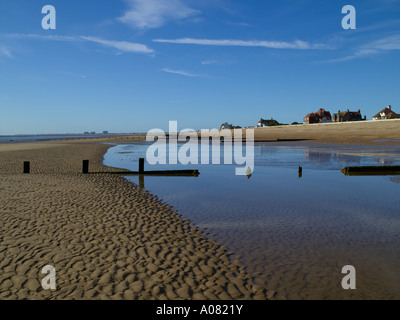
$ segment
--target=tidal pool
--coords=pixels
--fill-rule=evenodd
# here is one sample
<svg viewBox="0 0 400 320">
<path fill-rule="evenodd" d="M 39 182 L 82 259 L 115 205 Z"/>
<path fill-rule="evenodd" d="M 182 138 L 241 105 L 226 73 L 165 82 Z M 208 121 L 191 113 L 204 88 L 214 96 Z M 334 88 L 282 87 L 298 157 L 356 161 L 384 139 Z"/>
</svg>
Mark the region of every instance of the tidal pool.
<svg viewBox="0 0 400 320">
<path fill-rule="evenodd" d="M 271 291 L 275 299 L 400 299 L 400 181 L 399 176 L 344 176 L 340 171 L 341 167 L 356 165 L 400 165 L 400 146 L 353 145 L 329 144 L 310 142 L 289 142 L 285 143 L 255 143 L 254 155 L 255 169 L 251 177 L 235 175 L 235 165 L 146 165 L 145 170 L 199 169 L 199 177 L 144 177 L 144 188 L 175 208 L 182 216 L 191 220 L 198 228 L 206 228 L 209 236 L 232 252 L 231 259 L 240 261 L 259 283 Z M 106 165 L 138 171 L 138 158 L 145 157 L 149 143 L 119 145 L 110 148 L 103 160 Z M 344 265 L 353 265 L 356 270 L 356 290 L 344 290 L 340 284 L 344 276 L 341 272 Z M 139 185 L 139 178 L 135 176 L 126 178 Z M 302 176 L 298 171 L 299 166 L 303 167 Z"/>
</svg>

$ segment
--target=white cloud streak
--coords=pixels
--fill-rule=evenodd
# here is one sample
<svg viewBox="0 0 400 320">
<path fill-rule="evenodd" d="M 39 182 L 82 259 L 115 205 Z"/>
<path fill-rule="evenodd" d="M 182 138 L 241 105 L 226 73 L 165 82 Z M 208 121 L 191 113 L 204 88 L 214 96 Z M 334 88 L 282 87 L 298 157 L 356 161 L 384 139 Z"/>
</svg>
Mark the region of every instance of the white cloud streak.
<svg viewBox="0 0 400 320">
<path fill-rule="evenodd" d="M 103 39 L 98 37 L 86 36 L 59 36 L 47 35 L 25 34 L 10 34 L 6 36 L 10 38 L 21 39 L 34 39 L 52 41 L 59 41 L 72 42 L 83 41 L 96 43 L 119 50 L 119 51 L 127 53 L 132 53 L 153 54 L 154 50 L 142 44 L 124 41 L 119 41 Z"/>
<path fill-rule="evenodd" d="M 182 70 L 175 70 L 168 68 L 163 68 L 161 71 L 168 73 L 176 74 L 179 75 L 189 77 L 200 77 L 200 75 L 193 74 Z"/>
<path fill-rule="evenodd" d="M 120 16 L 117 20 L 130 26 L 137 29 L 145 29 L 158 28 L 166 24 L 171 21 L 177 21 L 192 17 L 199 14 L 199 11 L 191 8 L 181 0 L 125 0 L 128 4 L 129 8 L 121 18 Z"/>
<path fill-rule="evenodd" d="M 396 50 L 400 50 L 400 35 L 398 34 L 396 35 L 388 36 L 384 38 L 374 41 L 362 46 L 358 49 L 352 54 L 344 57 L 330 60 L 324 62 L 330 63 L 337 62 L 341 62 L 353 60 L 358 58 L 369 57 L 375 55 L 380 54 L 384 52 Z"/>
<path fill-rule="evenodd" d="M 400 34 L 396 34 L 396 35 L 389 36 L 385 38 L 375 41 L 367 45 L 367 47 L 379 50 L 400 50 Z"/>
<path fill-rule="evenodd" d="M 311 44 L 304 41 L 298 40 L 291 42 L 272 41 L 242 40 L 224 40 L 204 39 L 182 38 L 180 39 L 154 39 L 153 42 L 161 43 L 182 44 L 195 45 L 218 46 L 226 46 L 249 47 L 259 47 L 275 49 L 298 49 L 302 50 L 323 49 L 329 48 L 323 44 Z"/>
<path fill-rule="evenodd" d="M 129 42 L 125 41 L 119 41 L 107 40 L 95 37 L 81 36 L 80 38 L 84 40 L 101 44 L 105 46 L 111 47 L 119 50 L 124 52 L 135 53 L 154 53 L 154 50 L 153 50 L 142 44 Z"/>
<path fill-rule="evenodd" d="M 59 41 L 77 41 L 78 39 L 77 37 L 71 36 L 65 36 L 47 35 L 27 34 L 13 33 L 15 34 L 7 34 L 6 36 L 7 38 L 18 39 L 36 39 L 40 40 Z"/>
<path fill-rule="evenodd" d="M 204 65 L 218 64 L 219 62 L 216 60 L 205 60 L 207 61 L 202 61 L 201 64 Z"/>
<path fill-rule="evenodd" d="M 6 47 L 2 45 L 0 47 L 0 56 L 4 56 L 8 58 L 13 58 L 13 56 L 10 50 Z"/>
</svg>

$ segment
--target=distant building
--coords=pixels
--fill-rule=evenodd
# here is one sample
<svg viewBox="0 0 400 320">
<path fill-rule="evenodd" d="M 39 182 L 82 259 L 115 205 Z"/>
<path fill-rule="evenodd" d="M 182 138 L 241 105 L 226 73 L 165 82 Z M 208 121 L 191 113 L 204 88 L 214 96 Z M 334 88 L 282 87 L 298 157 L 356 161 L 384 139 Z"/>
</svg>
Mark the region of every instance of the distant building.
<svg viewBox="0 0 400 320">
<path fill-rule="evenodd" d="M 390 104 L 389 106 L 381 111 L 373 117 L 373 120 L 378 120 L 395 119 L 400 119 L 400 114 L 398 114 L 392 111 Z"/>
<path fill-rule="evenodd" d="M 107 131 L 103 131 L 103 134 L 109 134 L 109 132 Z"/>
<path fill-rule="evenodd" d="M 271 120 L 265 120 L 261 118 L 260 121 L 259 121 L 257 126 L 260 127 L 276 126 L 279 125 L 279 122 L 275 120 L 272 117 Z"/>
<path fill-rule="evenodd" d="M 328 122 L 332 122 L 332 118 L 330 112 L 322 108 L 320 108 L 317 112 L 313 113 L 309 113 L 304 119 L 304 124 L 324 123 Z"/>
<path fill-rule="evenodd" d="M 241 129 L 241 127 L 239 126 L 234 126 L 231 124 L 229 124 L 226 122 L 221 125 L 220 130 L 229 129 L 227 130 L 232 129 Z"/>
<path fill-rule="evenodd" d="M 220 130 L 229 129 L 233 129 L 233 125 L 231 124 L 229 124 L 226 122 L 222 124 L 220 128 Z"/>
<path fill-rule="evenodd" d="M 339 109 L 338 113 L 333 115 L 333 121 L 336 122 L 359 121 L 361 121 L 366 120 L 366 116 L 362 117 L 360 110 L 359 110 L 355 112 L 351 111 L 350 112 L 348 108 L 347 111 L 342 111 L 342 113 Z"/>
</svg>

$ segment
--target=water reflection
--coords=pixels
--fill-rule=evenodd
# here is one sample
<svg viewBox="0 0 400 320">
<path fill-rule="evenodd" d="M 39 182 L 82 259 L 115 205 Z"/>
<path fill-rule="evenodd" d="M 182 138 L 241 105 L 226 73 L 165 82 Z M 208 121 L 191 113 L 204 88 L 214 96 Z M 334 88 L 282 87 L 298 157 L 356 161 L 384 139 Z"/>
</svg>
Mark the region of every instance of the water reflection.
<svg viewBox="0 0 400 320">
<path fill-rule="evenodd" d="M 378 163 L 380 164 L 378 165 L 391 165 L 396 161 L 391 160 L 393 159 L 384 158 L 380 158 L 375 161 Z"/>
<path fill-rule="evenodd" d="M 391 181 L 395 183 L 400 184 L 400 177 L 391 177 L 390 180 Z"/>
<path fill-rule="evenodd" d="M 329 153 L 328 151 L 324 152 L 317 152 L 312 150 L 314 149 L 304 148 L 304 156 L 307 161 L 316 163 L 321 164 L 346 164 L 346 165 L 350 163 L 354 165 L 360 165 L 362 156 L 357 156 L 346 154 L 336 151 L 332 152 L 332 149 Z"/>
<path fill-rule="evenodd" d="M 195 165 L 201 175 L 195 179 L 156 177 L 146 177 L 146 187 L 143 176 L 128 178 L 173 206 L 186 218 L 190 219 L 200 228 L 205 228 L 216 241 L 228 247 L 249 272 L 257 274 L 257 279 L 266 283 L 267 288 L 277 292 L 277 298 L 310 299 L 400 299 L 400 275 L 397 270 L 400 265 L 400 217 L 398 196 L 400 189 L 400 178 L 375 176 L 348 177 L 341 174 L 340 170 L 343 166 L 374 165 L 382 159 L 400 165 L 400 147 L 387 150 L 383 147 L 369 146 L 349 146 L 322 144 L 264 144 L 255 145 L 255 170 L 247 178 L 234 175 L 234 165 Z M 136 160 L 146 154 L 147 144 L 111 148 L 105 157 L 105 164 L 130 169 L 137 169 Z M 351 292 L 340 289 L 340 268 L 348 264 L 354 264 L 360 277 L 358 289 Z M 178 165 L 170 167 L 156 166 L 145 170 L 183 169 Z M 116 154 L 123 149 L 131 154 Z"/>
<path fill-rule="evenodd" d="M 311 161 L 321 163 L 326 163 L 331 161 L 331 153 L 322 153 L 314 152 L 309 149 L 305 149 L 304 153 L 304 157 L 309 161 Z"/>
<path fill-rule="evenodd" d="M 348 165 L 349 164 L 356 165 L 360 165 L 361 163 L 362 157 L 360 156 L 347 155 L 339 153 L 337 153 L 333 155 L 334 159 L 337 163 Z"/>
</svg>

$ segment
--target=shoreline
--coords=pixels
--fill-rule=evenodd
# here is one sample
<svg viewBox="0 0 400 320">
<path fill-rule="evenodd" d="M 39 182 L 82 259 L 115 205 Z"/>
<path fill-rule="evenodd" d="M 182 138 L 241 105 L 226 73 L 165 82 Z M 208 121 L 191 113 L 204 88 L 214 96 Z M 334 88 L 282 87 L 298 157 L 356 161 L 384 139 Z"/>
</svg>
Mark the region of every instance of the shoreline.
<svg viewBox="0 0 400 320">
<path fill-rule="evenodd" d="M 104 153 L 112 146 L 99 144 L 75 143 L 67 142 L 43 143 L 32 148 L 1 152 L 0 174 L 2 194 L 0 214 L 0 268 L 3 272 L 0 276 L 0 299 L 103 299 L 132 300 L 163 299 L 168 300 L 183 299 L 208 300 L 267 299 L 266 289 L 256 285 L 253 277 L 245 272 L 243 266 L 236 262 L 232 263 L 226 253 L 227 249 L 210 240 L 187 220 L 177 214 L 173 208 L 153 195 L 121 177 L 107 174 L 85 175 L 80 173 L 82 159 L 90 159 L 91 168 L 105 172 L 117 170 L 102 164 Z M 52 292 L 41 288 L 41 269 L 46 265 L 54 265 L 57 277 L 57 289 Z M 31 160 L 32 174 L 21 174 L 21 163 L 26 160 Z"/>
<path fill-rule="evenodd" d="M 362 121 L 312 124 L 284 125 L 260 128 L 254 127 L 249 129 L 254 129 L 254 137 L 256 141 L 263 142 L 270 142 L 291 141 L 312 141 L 328 143 L 344 143 L 342 144 L 354 143 L 380 145 L 385 145 L 400 144 L 400 119 L 391 119 L 393 120 Z M 94 137 L 50 140 L 42 141 L 24 141 L 20 142 L 16 141 L 0 141 L 0 152 L 7 146 L 40 143 L 61 143 L 65 142 L 76 143 L 111 143 L 138 142 L 146 140 L 146 133 L 138 133 L 134 134 L 117 134 L 107 137 Z M 233 130 L 217 130 L 220 132 L 229 132 L 233 133 Z M 245 133 L 246 128 L 241 128 L 242 132 Z M 199 131 L 196 135 L 200 135 Z"/>
</svg>

